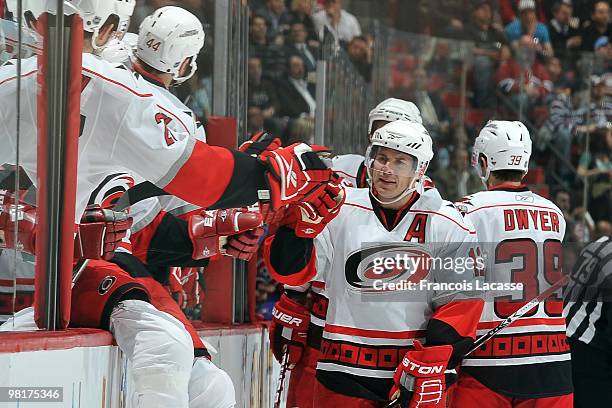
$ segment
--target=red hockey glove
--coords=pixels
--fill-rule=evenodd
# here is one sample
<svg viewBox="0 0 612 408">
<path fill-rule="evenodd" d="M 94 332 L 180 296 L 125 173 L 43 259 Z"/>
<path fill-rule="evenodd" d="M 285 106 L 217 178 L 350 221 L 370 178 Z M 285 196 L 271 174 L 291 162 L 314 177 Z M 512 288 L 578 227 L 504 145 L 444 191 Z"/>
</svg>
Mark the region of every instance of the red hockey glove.
<svg viewBox="0 0 612 408">
<path fill-rule="evenodd" d="M 0 248 L 15 248 L 21 251 L 34 254 L 35 252 L 36 208 L 26 204 L 15 204 L 7 200 L 3 200 L 4 204 L 0 205 Z M 18 232 L 17 242 L 15 242 L 15 228 Z"/>
<path fill-rule="evenodd" d="M 308 195 L 312 197 L 322 194 L 326 183 L 333 179 L 333 173 L 316 153 L 328 152 L 326 148 L 318 146 L 309 146 L 303 143 L 299 143 L 272 151 L 265 151 L 258 157 L 267 167 L 266 177 L 269 187 L 270 198 L 273 209 L 277 209 L 290 203 L 300 201 L 303 197 Z"/>
<path fill-rule="evenodd" d="M 311 200 L 307 197 L 301 202 L 291 206 L 300 210 L 296 215 L 297 221 L 294 226 L 295 236 L 305 238 L 313 238 L 317 236 L 329 222 L 335 218 L 339 212 L 345 198 L 345 191 L 338 179 L 338 182 L 329 182 L 325 187 L 324 194 L 316 196 Z"/>
<path fill-rule="evenodd" d="M 223 210 L 205 210 L 198 214 L 192 216 L 189 220 L 189 233 L 193 246 L 192 258 L 196 260 L 213 257 L 224 253 L 223 247 L 227 242 L 227 237 L 241 234 L 247 231 L 256 229 L 262 225 L 262 218 L 260 213 L 238 208 Z"/>
<path fill-rule="evenodd" d="M 407 352 L 396 370 L 393 378 L 395 383 L 390 392 L 390 400 L 394 400 L 399 396 L 400 408 L 446 408 L 446 394 L 445 371 L 453 350 L 452 346 L 448 345 L 425 347 L 418 341 L 414 341 L 414 350 Z"/>
<path fill-rule="evenodd" d="M 259 240 L 264 234 L 264 227 L 258 227 L 254 229 L 246 231 L 242 233 L 231 236 L 228 238 L 227 243 L 223 248 L 226 255 L 246 261 L 250 260 L 253 254 L 257 252 Z"/>
<path fill-rule="evenodd" d="M 261 201 L 258 203 L 260 211 L 262 215 L 264 224 L 271 226 L 276 226 L 280 225 L 285 218 L 288 210 L 288 206 L 284 206 L 280 208 L 273 209 L 270 201 Z"/>
<path fill-rule="evenodd" d="M 126 236 L 132 224 L 133 220 L 126 212 L 119 212 L 108 209 L 104 209 L 97 205 L 92 205 L 87 207 L 83 214 L 75 240 L 74 255 L 75 259 L 92 259 L 97 260 L 101 259 L 108 260 L 112 259 L 115 251 Z"/>
<path fill-rule="evenodd" d="M 276 359 L 281 363 L 285 352 L 288 354 L 288 362 L 290 370 L 301 360 L 303 351 L 306 344 L 307 334 L 310 318 L 310 313 L 306 307 L 283 294 L 274 307 L 272 313 L 272 324 L 270 330 L 270 345 Z"/>
<path fill-rule="evenodd" d="M 275 138 L 270 134 L 266 132 L 257 132 L 252 135 L 250 139 L 239 146 L 238 151 L 254 156 L 259 156 L 262 152 L 267 151 L 272 151 L 280 148 L 282 144 L 280 138 Z"/>
</svg>

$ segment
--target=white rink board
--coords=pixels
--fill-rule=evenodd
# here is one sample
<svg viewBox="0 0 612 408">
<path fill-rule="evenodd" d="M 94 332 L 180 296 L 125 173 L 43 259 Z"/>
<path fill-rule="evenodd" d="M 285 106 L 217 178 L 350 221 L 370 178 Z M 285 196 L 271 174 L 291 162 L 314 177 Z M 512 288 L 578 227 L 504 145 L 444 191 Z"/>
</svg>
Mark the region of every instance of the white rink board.
<svg viewBox="0 0 612 408">
<path fill-rule="evenodd" d="M 0 353 L 0 387 L 12 386 L 63 387 L 63 403 L 19 402 L 0 402 L 0 408 L 132 408 L 127 398 L 131 381 L 125 359 L 117 346 L 81 347 L 67 349 Z M 237 327 L 200 331 L 203 340 L 218 352 L 211 351 L 213 362 L 230 374 L 236 390 L 237 408 L 273 408 L 280 365 L 275 361 L 270 351 L 267 330 L 261 326 Z"/>
<path fill-rule="evenodd" d="M 0 386 L 5 387 L 13 386 L 18 387 L 36 386 L 55 387 L 63 387 L 63 402 L 59 403 L 43 402 L 0 402 L 0 407 L 5 408 L 89 408 L 98 407 L 107 408 L 122 407 L 120 386 L 121 380 L 121 357 L 118 348 L 114 346 L 101 346 L 97 347 L 81 347 L 69 349 L 36 351 L 9 353 L 0 353 Z"/>
<path fill-rule="evenodd" d="M 236 392 L 236 408 L 270 408 L 274 406 L 274 402 L 280 365 L 275 360 L 270 350 L 267 329 L 261 326 L 250 326 L 244 329 L 239 326 L 231 329 L 223 329 L 207 330 L 199 332 L 207 346 L 212 346 L 211 350 L 212 360 L 215 364 L 227 372 L 233 381 Z"/>
</svg>

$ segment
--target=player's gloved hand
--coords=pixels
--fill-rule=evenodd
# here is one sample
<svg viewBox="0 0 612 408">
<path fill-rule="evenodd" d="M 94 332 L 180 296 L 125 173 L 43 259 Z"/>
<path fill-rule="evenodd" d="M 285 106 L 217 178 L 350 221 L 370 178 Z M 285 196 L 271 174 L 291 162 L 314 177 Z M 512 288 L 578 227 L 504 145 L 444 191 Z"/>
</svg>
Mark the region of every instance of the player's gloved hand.
<svg viewBox="0 0 612 408">
<path fill-rule="evenodd" d="M 239 146 L 238 151 L 254 156 L 259 156 L 262 152 L 267 151 L 272 151 L 280 148 L 282 144 L 280 139 L 274 137 L 270 134 L 266 132 L 261 131 L 253 134 L 250 139 Z"/>
<path fill-rule="evenodd" d="M 389 395 L 390 400 L 394 400 L 399 397 L 400 408 L 445 408 L 447 397 L 446 391 L 445 372 L 453 350 L 451 345 L 424 347 L 419 341 L 414 341 L 414 350 L 407 352 L 394 374 L 394 384 Z"/>
<path fill-rule="evenodd" d="M 36 208 L 27 204 L 14 204 L 14 197 L 3 196 L 2 203 L 0 206 L 0 248 L 15 248 L 19 250 L 33 254 L 35 253 Z M 17 229 L 18 234 L 17 239 L 15 243 L 15 229 Z"/>
<path fill-rule="evenodd" d="M 312 146 L 302 143 L 298 143 L 287 147 L 277 149 L 273 151 L 265 151 L 258 157 L 267 167 L 266 177 L 269 186 L 270 200 L 274 210 L 291 203 L 299 201 L 306 196 L 313 198 L 324 193 L 325 186 L 330 180 L 334 180 L 332 170 L 326 166 L 317 153 L 329 152 L 329 149 L 319 146 Z"/>
<path fill-rule="evenodd" d="M 271 226 L 276 226 L 281 225 L 286 217 L 288 210 L 288 206 L 284 206 L 280 208 L 274 209 L 270 201 L 266 200 L 267 201 L 261 201 L 258 203 L 260 212 L 262 215 L 264 224 Z"/>
<path fill-rule="evenodd" d="M 291 205 L 297 213 L 295 216 L 296 220 L 294 228 L 296 237 L 309 238 L 314 238 L 322 231 L 327 224 L 337 216 L 345 199 L 345 191 L 339 180 L 327 183 L 324 190 L 323 194 L 317 195 L 311 198 L 305 197 L 303 201 Z"/>
<path fill-rule="evenodd" d="M 188 228 L 193 247 L 192 259 L 196 260 L 214 257 L 224 253 L 224 247 L 228 241 L 228 237 L 241 234 L 247 231 L 256 229 L 262 225 L 262 218 L 260 213 L 240 208 L 223 210 L 205 210 L 198 214 L 192 216 L 188 222 Z"/>
<path fill-rule="evenodd" d="M 102 208 L 98 205 L 91 205 L 86 208 L 81 219 L 75 240 L 74 257 L 78 259 L 110 260 L 123 239 L 127 236 L 129 230 L 134 220 L 124 211 L 120 212 Z"/>
<path fill-rule="evenodd" d="M 281 363 L 285 352 L 288 354 L 288 362 L 290 370 L 301 360 L 303 351 L 306 345 L 307 333 L 310 320 L 310 314 L 307 308 L 303 305 L 283 294 L 274 307 L 272 313 L 272 323 L 269 334 L 271 348 L 276 359 Z"/>
<path fill-rule="evenodd" d="M 264 233 L 264 227 L 257 227 L 257 228 L 238 234 L 229 237 L 226 244 L 223 248 L 226 255 L 246 261 L 250 260 L 253 255 L 257 252 L 259 240 Z"/>
</svg>

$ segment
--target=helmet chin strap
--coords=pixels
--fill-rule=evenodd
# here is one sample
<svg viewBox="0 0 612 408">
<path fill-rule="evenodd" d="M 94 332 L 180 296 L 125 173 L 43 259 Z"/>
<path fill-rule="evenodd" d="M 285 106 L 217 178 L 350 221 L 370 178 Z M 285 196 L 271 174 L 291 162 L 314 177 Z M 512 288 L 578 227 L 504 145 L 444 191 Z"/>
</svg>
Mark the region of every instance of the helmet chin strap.
<svg viewBox="0 0 612 408">
<path fill-rule="evenodd" d="M 173 77 L 173 82 L 172 86 L 178 86 L 180 85 L 194 76 L 195 72 L 197 71 L 197 67 L 196 56 L 191 56 L 193 57 L 187 57 L 192 59 L 190 63 L 190 72 L 185 76 L 180 76 L 179 72 L 177 70 L 177 72 Z"/>
<path fill-rule="evenodd" d="M 477 166 L 476 166 L 479 177 L 485 189 L 488 189 L 488 180 L 490 177 L 490 170 L 488 164 L 486 167 L 486 171 L 484 175 L 483 176 L 482 169 L 482 165 L 480 162 L 480 158 L 478 158 Z"/>
</svg>

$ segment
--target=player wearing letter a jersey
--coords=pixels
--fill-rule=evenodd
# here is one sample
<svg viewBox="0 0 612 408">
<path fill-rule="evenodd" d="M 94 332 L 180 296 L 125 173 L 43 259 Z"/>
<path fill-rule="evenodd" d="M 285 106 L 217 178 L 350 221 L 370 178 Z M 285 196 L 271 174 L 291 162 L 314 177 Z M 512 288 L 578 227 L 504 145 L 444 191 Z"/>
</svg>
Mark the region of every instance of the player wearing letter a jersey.
<svg viewBox="0 0 612 408">
<path fill-rule="evenodd" d="M 375 131 L 366 157 L 371 190 L 347 188 L 345 201 L 338 214 L 315 239 L 299 239 L 292 228 L 281 227 L 275 236 L 267 239 L 264 245 L 265 259 L 274 278 L 289 285 L 301 285 L 315 278 L 324 281 L 329 303 L 318 364 L 313 406 L 383 407 L 399 393 L 402 406 L 439 407 L 446 406 L 445 369 L 453 370 L 474 339 L 476 326 L 482 307 L 482 300 L 460 290 L 451 292 L 444 290 L 406 291 L 380 290 L 381 283 L 408 281 L 453 282 L 473 282 L 474 274 L 469 266 L 460 273 L 437 266 L 409 269 L 399 267 L 373 272 L 373 260 L 378 253 L 383 258 L 404 251 L 415 256 L 447 257 L 467 256 L 477 241 L 475 232 L 451 203 L 443 200 L 434 188 L 424 191 L 419 182 L 433 156 L 430 136 L 422 125 L 405 121 L 394 121 Z"/>
<path fill-rule="evenodd" d="M 287 406 L 311 407 L 315 378 L 316 365 L 320 355 L 321 340 L 327 312 L 328 301 L 325 289 L 325 282 L 315 280 L 309 284 L 299 287 L 285 286 L 285 294 L 274 308 L 270 336 L 271 346 L 278 361 L 282 363 L 283 350 L 287 348 L 288 362 L 291 367 L 287 389 Z M 418 108 L 411 102 L 389 97 L 371 110 L 368 119 L 368 141 L 375 131 L 386 124 L 398 120 L 405 120 L 418 123 L 422 122 Z M 365 159 L 363 155 L 347 154 L 332 157 L 327 164 L 342 178 L 342 184 L 350 187 L 367 188 Z M 293 320 L 283 321 L 278 316 L 293 316 Z M 290 324 L 299 320 L 301 324 Z"/>
<path fill-rule="evenodd" d="M 487 261 L 486 280 L 490 282 L 505 282 L 522 283 L 524 290 L 510 293 L 490 291 L 478 329 L 479 334 L 485 333 L 560 279 L 561 245 L 566 225 L 561 211 L 550 201 L 531 192 L 521 181 L 527 172 L 531 149 L 531 140 L 527 128 L 520 122 L 490 121 L 480 132 L 473 149 L 473 163 L 489 190 L 465 197 L 457 206 L 465 213 L 465 218 L 474 224 Z M 563 408 L 572 406 L 572 391 L 569 347 L 565 335 L 565 320 L 562 314 L 562 300 L 555 295 L 539 305 L 522 318 L 502 331 L 465 359 L 452 398 L 452 406 L 459 408 L 477 406 L 481 408 L 526 407 L 545 408 Z"/>
</svg>

